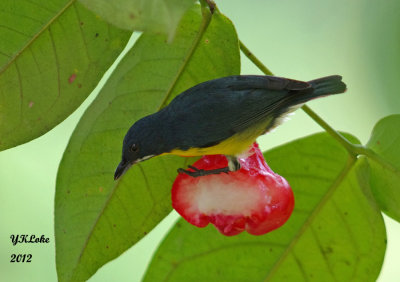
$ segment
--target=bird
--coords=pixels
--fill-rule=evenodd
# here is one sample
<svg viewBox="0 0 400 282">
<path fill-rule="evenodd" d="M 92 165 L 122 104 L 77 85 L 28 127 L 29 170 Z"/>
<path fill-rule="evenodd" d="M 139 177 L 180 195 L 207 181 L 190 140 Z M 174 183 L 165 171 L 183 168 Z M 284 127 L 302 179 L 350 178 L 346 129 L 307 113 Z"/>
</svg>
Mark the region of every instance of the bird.
<svg viewBox="0 0 400 282">
<path fill-rule="evenodd" d="M 248 150 L 257 137 L 268 132 L 277 126 L 291 113 L 310 100 L 328 95 L 346 92 L 346 86 L 340 75 L 333 75 L 312 80 L 307 82 L 275 76 L 255 75 L 235 75 L 215 79 L 203 82 L 188 89 L 178 95 L 166 106 L 157 112 L 146 116 L 136 121 L 128 130 L 123 140 L 121 161 L 118 165 L 113 178 L 118 179 L 133 165 L 157 156 L 172 154 L 186 157 L 221 154 L 226 156 L 229 166 L 218 169 L 208 170 L 200 170 L 192 166 L 187 169 L 179 168 L 178 172 L 187 174 L 194 177 L 222 173 L 228 173 L 240 169 L 239 156 Z"/>
</svg>

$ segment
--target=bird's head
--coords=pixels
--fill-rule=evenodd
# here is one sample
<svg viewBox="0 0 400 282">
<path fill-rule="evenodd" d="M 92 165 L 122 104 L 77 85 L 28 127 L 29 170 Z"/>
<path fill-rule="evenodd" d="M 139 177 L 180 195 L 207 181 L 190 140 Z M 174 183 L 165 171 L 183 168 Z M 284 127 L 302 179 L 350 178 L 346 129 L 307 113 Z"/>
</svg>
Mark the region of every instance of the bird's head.
<svg viewBox="0 0 400 282">
<path fill-rule="evenodd" d="M 136 122 L 128 131 L 123 141 L 122 156 L 121 160 L 116 170 L 114 176 L 115 181 L 122 176 L 131 166 L 135 164 L 148 159 L 157 155 L 158 155 L 157 150 L 155 146 L 157 141 L 154 136 L 148 120 L 143 119 Z"/>
</svg>

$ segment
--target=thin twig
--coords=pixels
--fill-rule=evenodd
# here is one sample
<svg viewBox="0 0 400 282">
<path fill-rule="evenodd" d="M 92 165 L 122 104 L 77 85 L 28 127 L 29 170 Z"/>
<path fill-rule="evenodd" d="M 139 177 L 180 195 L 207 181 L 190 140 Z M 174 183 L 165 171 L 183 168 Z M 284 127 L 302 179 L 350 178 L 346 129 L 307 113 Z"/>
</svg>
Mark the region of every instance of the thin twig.
<svg viewBox="0 0 400 282">
<path fill-rule="evenodd" d="M 336 140 L 355 158 L 358 154 L 359 150 L 357 146 L 353 144 L 349 141 L 342 135 L 334 129 L 326 122 L 312 110 L 307 105 L 303 105 L 302 108 L 305 112 L 329 134 Z M 273 75 L 271 71 L 242 43 L 244 42 L 239 41 L 241 51 L 264 73 L 267 75 Z"/>
</svg>

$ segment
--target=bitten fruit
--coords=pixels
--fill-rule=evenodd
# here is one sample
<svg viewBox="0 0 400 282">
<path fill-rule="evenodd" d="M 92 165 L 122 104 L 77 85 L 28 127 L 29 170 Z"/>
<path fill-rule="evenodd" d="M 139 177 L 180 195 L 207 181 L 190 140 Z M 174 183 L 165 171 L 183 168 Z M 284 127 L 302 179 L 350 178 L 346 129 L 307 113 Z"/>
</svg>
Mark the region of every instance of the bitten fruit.
<svg viewBox="0 0 400 282">
<path fill-rule="evenodd" d="M 261 235 L 271 231 L 283 225 L 289 219 L 294 207 L 294 195 L 287 181 L 281 176 L 273 172 L 268 166 L 257 144 L 254 143 L 247 158 L 240 158 L 241 169 L 235 172 L 217 174 L 198 177 L 192 177 L 183 173 L 178 175 L 172 187 L 172 204 L 175 210 L 188 222 L 199 227 L 204 227 L 211 223 L 224 235 L 229 236 L 238 234 L 245 230 L 249 233 L 255 235 Z M 222 155 L 210 155 L 203 157 L 192 165 L 198 169 L 210 170 L 227 166 L 227 158 Z"/>
</svg>

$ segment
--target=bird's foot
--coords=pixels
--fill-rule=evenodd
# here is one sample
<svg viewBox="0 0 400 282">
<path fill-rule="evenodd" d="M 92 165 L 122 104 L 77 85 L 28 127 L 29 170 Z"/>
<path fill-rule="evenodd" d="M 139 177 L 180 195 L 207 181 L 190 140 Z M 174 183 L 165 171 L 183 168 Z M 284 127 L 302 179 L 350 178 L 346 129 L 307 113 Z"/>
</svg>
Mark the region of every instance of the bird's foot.
<svg viewBox="0 0 400 282">
<path fill-rule="evenodd" d="M 192 177 L 196 177 L 209 175 L 216 174 L 225 173 L 229 173 L 230 171 L 229 167 L 228 166 L 223 168 L 215 169 L 211 170 L 207 170 L 199 169 L 191 165 L 187 167 L 192 170 L 187 170 L 180 168 L 178 169 L 178 173 L 184 173 Z"/>
</svg>

